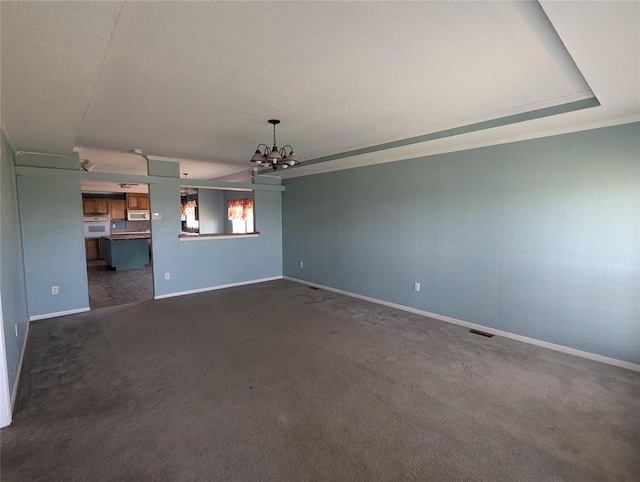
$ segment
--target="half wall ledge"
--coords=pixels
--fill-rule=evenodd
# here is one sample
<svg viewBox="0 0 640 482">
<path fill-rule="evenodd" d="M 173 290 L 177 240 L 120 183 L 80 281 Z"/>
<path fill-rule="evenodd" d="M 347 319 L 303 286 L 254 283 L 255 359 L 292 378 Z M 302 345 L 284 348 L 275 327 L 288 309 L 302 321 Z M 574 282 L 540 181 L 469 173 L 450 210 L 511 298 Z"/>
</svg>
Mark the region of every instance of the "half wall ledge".
<svg viewBox="0 0 640 482">
<path fill-rule="evenodd" d="M 260 232 L 253 232 L 251 233 L 225 233 L 203 234 L 179 234 L 179 241 L 194 241 L 209 240 L 216 239 L 214 240 L 225 239 L 252 238 L 260 236 Z"/>
</svg>

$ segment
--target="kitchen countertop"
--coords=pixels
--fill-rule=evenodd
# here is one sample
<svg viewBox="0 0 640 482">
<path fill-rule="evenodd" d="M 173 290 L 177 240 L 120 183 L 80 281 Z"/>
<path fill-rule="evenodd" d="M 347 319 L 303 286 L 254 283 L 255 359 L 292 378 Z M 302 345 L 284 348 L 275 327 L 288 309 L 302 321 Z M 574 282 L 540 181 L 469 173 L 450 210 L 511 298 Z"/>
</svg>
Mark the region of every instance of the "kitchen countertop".
<svg viewBox="0 0 640 482">
<path fill-rule="evenodd" d="M 104 236 L 104 238 L 114 241 L 121 240 L 144 239 L 150 239 L 151 236 L 150 233 L 125 233 L 127 234 L 117 234 L 108 236 Z"/>
</svg>

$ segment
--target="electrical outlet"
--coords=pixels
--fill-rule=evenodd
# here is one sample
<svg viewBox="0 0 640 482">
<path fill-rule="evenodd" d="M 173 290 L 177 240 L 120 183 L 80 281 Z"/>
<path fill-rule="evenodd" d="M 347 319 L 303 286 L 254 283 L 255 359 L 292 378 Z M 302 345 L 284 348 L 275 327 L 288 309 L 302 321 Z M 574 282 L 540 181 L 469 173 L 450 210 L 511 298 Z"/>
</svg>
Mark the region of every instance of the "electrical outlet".
<svg viewBox="0 0 640 482">
<path fill-rule="evenodd" d="M 59 287 L 57 286 L 52 286 L 51 291 L 52 295 L 58 295 L 59 293 Z"/>
<path fill-rule="evenodd" d="M 165 272 L 164 275 L 165 280 L 169 280 L 170 278 L 170 272 Z"/>
<path fill-rule="evenodd" d="M 419 292 L 420 292 L 421 288 L 421 284 L 418 282 L 414 282 L 414 291 Z"/>
<path fill-rule="evenodd" d="M 304 262 L 302 261 L 301 260 L 299 264 L 300 268 L 304 268 Z"/>
</svg>

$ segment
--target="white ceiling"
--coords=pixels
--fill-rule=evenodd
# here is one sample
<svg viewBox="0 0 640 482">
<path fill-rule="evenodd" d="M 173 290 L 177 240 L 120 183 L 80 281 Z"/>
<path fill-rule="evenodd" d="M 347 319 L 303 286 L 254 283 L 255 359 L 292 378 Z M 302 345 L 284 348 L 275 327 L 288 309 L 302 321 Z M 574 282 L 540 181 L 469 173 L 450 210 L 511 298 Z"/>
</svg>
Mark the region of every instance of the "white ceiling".
<svg viewBox="0 0 640 482">
<path fill-rule="evenodd" d="M 98 172 L 140 175 L 147 175 L 147 157 L 134 153 L 92 148 L 75 148 L 81 162 L 86 159 L 91 160 L 94 165 L 92 172 Z M 209 179 L 215 174 L 217 178 L 232 182 L 251 182 L 251 169 L 247 166 L 239 172 L 237 166 L 227 164 L 186 159 L 172 159 L 159 156 L 148 156 L 151 160 L 172 161 L 179 161 L 181 169 L 181 178 L 188 179 Z M 148 192 L 148 184 L 120 186 L 123 183 L 115 182 L 95 181 L 84 179 L 81 184 L 84 192 L 131 192 L 144 193 Z"/>
<path fill-rule="evenodd" d="M 282 173 L 285 177 L 357 166 L 620 123 L 640 120 L 640 4 L 636 2 L 541 2 L 438 2 L 2 2 L 1 7 L 2 118 L 16 149 L 68 155 L 74 147 L 97 164 L 96 171 L 129 172 L 145 160 L 127 152 L 139 147 L 152 157 L 179 160 L 190 178 L 213 178 L 247 170 L 255 145 L 272 139 L 268 118 L 280 118 L 278 144 L 292 143 L 303 165 Z M 425 142 L 409 144 L 304 167 L 304 161 L 596 96 L 601 106 Z"/>
</svg>

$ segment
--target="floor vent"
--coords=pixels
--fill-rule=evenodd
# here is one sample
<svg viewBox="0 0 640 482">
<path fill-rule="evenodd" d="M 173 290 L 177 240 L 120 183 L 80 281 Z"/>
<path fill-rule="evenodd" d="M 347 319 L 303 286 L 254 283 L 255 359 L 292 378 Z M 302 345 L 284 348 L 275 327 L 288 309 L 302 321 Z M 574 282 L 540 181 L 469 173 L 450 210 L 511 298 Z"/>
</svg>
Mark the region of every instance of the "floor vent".
<svg viewBox="0 0 640 482">
<path fill-rule="evenodd" d="M 309 289 L 316 290 L 320 290 L 320 288 L 313 286 L 309 286 Z"/>
<path fill-rule="evenodd" d="M 490 338 L 494 336 L 493 334 L 477 330 L 473 329 L 472 328 L 469 332 L 474 334 Z"/>
</svg>

